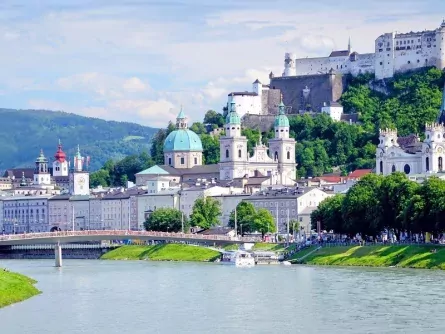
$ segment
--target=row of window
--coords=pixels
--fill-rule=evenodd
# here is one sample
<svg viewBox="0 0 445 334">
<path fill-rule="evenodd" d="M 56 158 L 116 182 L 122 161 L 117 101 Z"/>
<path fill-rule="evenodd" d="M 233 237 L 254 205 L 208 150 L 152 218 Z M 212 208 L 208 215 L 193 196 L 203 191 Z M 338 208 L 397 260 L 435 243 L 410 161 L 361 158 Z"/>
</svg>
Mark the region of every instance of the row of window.
<svg viewBox="0 0 445 334">
<path fill-rule="evenodd" d="M 440 172 L 443 171 L 443 159 L 442 157 L 438 157 L 438 169 Z M 411 170 L 411 168 L 409 164 L 405 164 L 403 170 L 404 173 L 406 174 L 410 174 Z M 430 161 L 429 157 L 426 157 L 425 160 L 425 165 L 427 173 L 429 170 L 430 172 Z M 383 174 L 383 161 L 380 161 L 379 168 L 381 174 Z M 397 169 L 395 165 L 392 165 L 391 172 L 393 173 L 397 171 Z"/>
<path fill-rule="evenodd" d="M 185 158 L 183 157 L 180 158 L 180 163 L 181 165 L 185 165 Z M 198 158 L 196 157 L 194 157 L 194 164 L 197 165 L 198 163 Z M 171 166 L 172 164 L 172 158 L 169 158 L 168 161 L 168 165 Z"/>
</svg>

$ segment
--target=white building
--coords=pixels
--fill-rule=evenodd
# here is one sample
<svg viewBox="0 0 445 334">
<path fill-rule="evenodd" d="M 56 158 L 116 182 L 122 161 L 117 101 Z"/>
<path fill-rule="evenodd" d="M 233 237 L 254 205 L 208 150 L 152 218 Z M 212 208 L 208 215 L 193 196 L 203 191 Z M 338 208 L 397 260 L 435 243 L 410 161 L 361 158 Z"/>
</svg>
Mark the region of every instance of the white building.
<svg viewBox="0 0 445 334">
<path fill-rule="evenodd" d="M 251 203 L 257 208 L 264 208 L 271 212 L 278 224 L 279 233 L 286 233 L 288 220 L 297 220 L 303 233 L 309 234 L 311 230 L 310 214 L 314 211 L 323 200 L 333 195 L 334 194 L 329 194 L 317 188 L 305 188 L 301 189 L 284 188 L 280 189 L 273 189 L 265 191 L 262 191 L 244 200 Z"/>
<path fill-rule="evenodd" d="M 322 113 L 325 113 L 329 115 L 333 121 L 341 121 L 341 117 L 343 114 L 343 107 L 337 102 L 331 102 L 329 103 L 324 105 L 321 110 Z"/>
<path fill-rule="evenodd" d="M 340 73 L 356 75 L 363 73 L 374 73 L 377 79 L 391 78 L 397 73 L 429 66 L 434 66 L 440 69 L 445 68 L 445 19 L 438 29 L 418 32 L 400 33 L 386 33 L 379 36 L 375 41 L 375 53 L 359 54 L 356 52 L 351 52 L 351 46 L 349 42 L 348 50 L 334 51 L 327 57 L 297 59 L 294 53 L 286 53 L 285 58 L 283 76 L 298 76 L 322 74 L 328 73 L 332 69 Z"/>
<path fill-rule="evenodd" d="M 47 232 L 49 231 L 48 218 L 48 199 L 53 195 L 43 195 L 41 196 L 29 196 L 21 197 L 17 196 L 9 197 L 3 199 L 3 208 L 2 212 L 3 216 L 3 229 L 6 234 L 18 233 Z"/>
<path fill-rule="evenodd" d="M 289 136 L 289 121 L 285 113 L 285 107 L 282 100 L 279 106 L 279 113 L 276 118 L 274 123 L 275 137 L 269 140 L 269 147 L 267 147 L 260 142 L 255 146 L 253 156 L 249 156 L 247 148 L 247 138 L 241 135 L 241 121 L 236 109 L 236 105 L 232 102 L 231 107 L 226 119 L 225 130 L 225 136 L 220 136 L 220 180 L 231 180 L 248 176 L 253 176 L 258 172 L 266 176 L 272 177 L 272 184 L 290 185 L 294 185 L 296 173 L 295 152 L 295 140 Z"/>
<path fill-rule="evenodd" d="M 89 196 L 90 192 L 89 187 L 89 172 L 85 171 L 84 168 L 85 158 L 81 156 L 79 146 L 78 146 L 76 155 L 74 158 L 74 167 L 73 172 L 69 174 L 70 192 L 73 195 Z"/>
</svg>

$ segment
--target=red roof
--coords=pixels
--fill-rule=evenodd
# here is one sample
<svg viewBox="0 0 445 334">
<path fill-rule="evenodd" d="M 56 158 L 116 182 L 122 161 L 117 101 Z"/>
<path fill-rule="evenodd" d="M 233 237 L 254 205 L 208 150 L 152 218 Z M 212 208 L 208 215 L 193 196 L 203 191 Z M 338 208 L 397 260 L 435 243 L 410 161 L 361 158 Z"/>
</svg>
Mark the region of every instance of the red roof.
<svg viewBox="0 0 445 334">
<path fill-rule="evenodd" d="M 351 179 L 360 178 L 366 175 L 371 173 L 372 171 L 372 169 L 358 169 L 348 175 L 348 178 Z"/>
<path fill-rule="evenodd" d="M 332 183 L 341 183 L 343 181 L 344 177 L 336 176 L 322 176 L 312 179 L 315 181 L 321 180 L 325 182 Z"/>
<path fill-rule="evenodd" d="M 59 141 L 58 149 L 54 157 L 57 161 L 61 162 L 61 163 L 66 161 L 66 154 L 63 152 L 61 143 Z"/>
</svg>

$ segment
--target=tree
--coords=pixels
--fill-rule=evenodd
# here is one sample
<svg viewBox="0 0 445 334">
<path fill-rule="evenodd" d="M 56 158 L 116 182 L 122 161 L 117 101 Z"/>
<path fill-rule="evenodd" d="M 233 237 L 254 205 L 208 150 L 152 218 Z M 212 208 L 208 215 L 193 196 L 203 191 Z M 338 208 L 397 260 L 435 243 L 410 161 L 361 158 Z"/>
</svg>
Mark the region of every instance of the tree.
<svg viewBox="0 0 445 334">
<path fill-rule="evenodd" d="M 110 176 L 109 171 L 104 169 L 101 169 L 97 171 L 90 174 L 90 180 L 89 178 L 91 188 L 95 188 L 99 186 L 106 187 L 110 185 Z"/>
<path fill-rule="evenodd" d="M 254 232 L 254 227 L 252 223 L 252 218 L 256 212 L 255 208 L 252 203 L 243 201 L 238 204 L 236 208 L 237 218 L 237 234 L 243 234 L 247 232 Z M 233 228 L 235 228 L 235 210 L 233 210 L 230 215 L 229 221 L 228 225 Z M 242 229 L 240 228 L 242 224 Z"/>
<path fill-rule="evenodd" d="M 150 215 L 144 223 L 144 228 L 148 231 L 173 232 L 177 232 L 182 231 L 182 220 L 183 218 L 184 231 L 188 231 L 189 227 L 189 223 L 188 221 L 181 211 L 171 208 L 160 208 L 151 213 Z"/>
<path fill-rule="evenodd" d="M 201 198 L 198 198 L 195 202 L 192 209 L 192 213 L 190 217 L 191 222 L 194 226 L 198 226 L 205 229 L 209 229 L 211 227 L 219 225 L 220 221 L 219 218 L 222 214 L 220 202 L 210 197 L 205 197 Z"/>
<path fill-rule="evenodd" d="M 252 217 L 252 222 L 254 230 L 259 232 L 261 233 L 263 238 L 266 233 L 272 233 L 276 232 L 276 228 L 274 218 L 271 213 L 267 209 L 261 208 L 259 208 Z"/>
<path fill-rule="evenodd" d="M 316 229 L 317 228 L 317 224 L 319 221 L 321 225 L 321 229 L 328 231 L 333 231 L 336 233 L 342 234 L 347 233 L 342 216 L 342 207 L 345 196 L 341 194 L 337 194 L 337 195 L 327 198 L 320 203 L 316 210 L 311 213 L 311 223 L 313 228 Z"/>
<path fill-rule="evenodd" d="M 298 220 L 294 219 L 293 219 L 289 221 L 289 233 L 291 234 L 298 233 L 300 230 L 300 222 Z"/>
<path fill-rule="evenodd" d="M 213 110 L 208 110 L 205 115 L 204 119 L 204 123 L 207 124 L 213 124 L 217 126 L 218 127 L 222 127 L 224 124 L 224 119 L 223 115 Z"/>
</svg>

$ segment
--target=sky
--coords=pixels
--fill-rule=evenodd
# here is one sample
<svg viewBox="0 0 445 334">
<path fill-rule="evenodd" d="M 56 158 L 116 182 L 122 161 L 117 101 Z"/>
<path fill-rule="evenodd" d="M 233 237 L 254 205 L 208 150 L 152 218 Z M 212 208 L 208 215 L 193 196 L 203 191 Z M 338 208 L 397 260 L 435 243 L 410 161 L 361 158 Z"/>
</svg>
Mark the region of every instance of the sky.
<svg viewBox="0 0 445 334">
<path fill-rule="evenodd" d="M 231 91 L 250 91 L 255 78 L 267 84 L 269 71 L 281 76 L 285 52 L 294 52 L 299 57 L 327 56 L 333 49 L 346 49 L 350 36 L 353 50 L 362 53 L 373 52 L 375 39 L 382 33 L 394 31 L 405 32 L 437 28 L 445 16 L 445 0 L 375 0 L 371 1 L 343 0 L 273 0 L 119 0 L 1 0 L 0 8 L 0 108 L 39 109 L 61 110 L 87 116 L 112 120 L 133 122 L 154 127 L 165 127 L 169 120 L 174 120 L 182 105 L 191 122 L 201 120 L 208 109 L 221 111 Z"/>
</svg>

